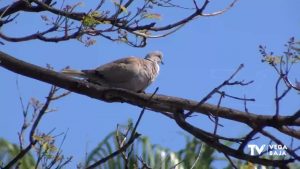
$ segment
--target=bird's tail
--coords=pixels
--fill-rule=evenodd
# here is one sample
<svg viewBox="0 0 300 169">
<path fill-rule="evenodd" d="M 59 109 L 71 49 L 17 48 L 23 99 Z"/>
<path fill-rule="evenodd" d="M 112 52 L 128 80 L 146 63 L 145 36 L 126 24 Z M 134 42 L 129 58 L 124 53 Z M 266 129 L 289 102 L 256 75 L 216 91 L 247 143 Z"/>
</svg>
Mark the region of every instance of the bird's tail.
<svg viewBox="0 0 300 169">
<path fill-rule="evenodd" d="M 70 69 L 65 69 L 60 72 L 62 73 L 73 77 L 82 78 L 86 78 L 86 74 L 84 72 L 76 70 Z"/>
</svg>

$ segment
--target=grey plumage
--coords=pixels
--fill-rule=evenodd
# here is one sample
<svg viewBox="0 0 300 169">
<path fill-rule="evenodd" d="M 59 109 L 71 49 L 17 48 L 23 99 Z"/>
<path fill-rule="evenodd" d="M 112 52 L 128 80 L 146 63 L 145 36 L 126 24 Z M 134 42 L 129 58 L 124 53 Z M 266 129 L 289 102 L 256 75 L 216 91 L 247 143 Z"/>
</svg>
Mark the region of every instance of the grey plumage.
<svg viewBox="0 0 300 169">
<path fill-rule="evenodd" d="M 138 92 L 144 91 L 156 78 L 158 76 L 160 67 L 159 66 L 162 62 L 162 58 L 163 56 L 161 52 L 155 51 L 147 54 L 145 58 L 132 57 L 128 57 L 116 60 L 112 62 L 102 65 L 95 69 L 87 70 L 81 70 L 81 71 L 66 69 L 61 72 L 75 77 L 83 78 L 90 82 L 98 84 L 103 86 L 121 88 L 130 90 Z"/>
</svg>

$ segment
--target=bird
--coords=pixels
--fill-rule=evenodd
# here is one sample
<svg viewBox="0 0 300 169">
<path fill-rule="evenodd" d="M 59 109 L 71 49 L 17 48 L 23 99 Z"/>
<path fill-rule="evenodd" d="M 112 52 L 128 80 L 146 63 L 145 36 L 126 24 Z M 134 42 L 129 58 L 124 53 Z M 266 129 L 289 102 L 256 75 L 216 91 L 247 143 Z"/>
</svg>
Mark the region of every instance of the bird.
<svg viewBox="0 0 300 169">
<path fill-rule="evenodd" d="M 145 92 L 145 90 L 157 77 L 159 73 L 160 69 L 160 64 L 163 64 L 163 56 L 162 52 L 158 51 L 154 51 L 149 53 L 143 58 L 136 57 L 132 56 L 119 59 L 105 64 L 98 67 L 94 69 L 84 70 L 79 70 L 81 71 L 70 69 L 66 69 L 62 70 L 62 73 L 70 76 L 78 78 L 82 78 L 87 81 L 96 84 L 107 87 L 120 88 L 129 90 L 137 92 Z"/>
</svg>

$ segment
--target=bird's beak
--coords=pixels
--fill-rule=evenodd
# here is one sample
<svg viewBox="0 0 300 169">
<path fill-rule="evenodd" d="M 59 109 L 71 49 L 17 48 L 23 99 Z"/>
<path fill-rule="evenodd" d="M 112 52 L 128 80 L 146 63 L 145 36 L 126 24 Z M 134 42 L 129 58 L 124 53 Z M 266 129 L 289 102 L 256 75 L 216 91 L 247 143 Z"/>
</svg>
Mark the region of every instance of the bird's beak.
<svg viewBox="0 0 300 169">
<path fill-rule="evenodd" d="M 163 66 L 165 64 L 162 60 L 161 63 Z"/>
</svg>

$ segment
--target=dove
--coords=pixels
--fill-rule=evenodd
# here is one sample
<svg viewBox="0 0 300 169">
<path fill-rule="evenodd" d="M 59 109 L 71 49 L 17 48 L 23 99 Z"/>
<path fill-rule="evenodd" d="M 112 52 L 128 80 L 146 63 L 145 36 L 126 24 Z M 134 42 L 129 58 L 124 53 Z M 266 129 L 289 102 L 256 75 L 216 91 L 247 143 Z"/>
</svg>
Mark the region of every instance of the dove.
<svg viewBox="0 0 300 169">
<path fill-rule="evenodd" d="M 79 70 L 65 69 L 62 72 L 62 73 L 73 77 L 82 78 L 92 83 L 107 87 L 121 88 L 137 92 L 144 92 L 147 87 L 156 79 L 159 73 L 160 69 L 160 64 L 163 64 L 162 60 L 163 56 L 162 52 L 158 51 L 154 51 L 147 54 L 144 58 L 134 57 L 132 56 L 119 59 L 105 64 L 100 66 L 95 69 L 85 70 L 77 71 Z"/>
</svg>

